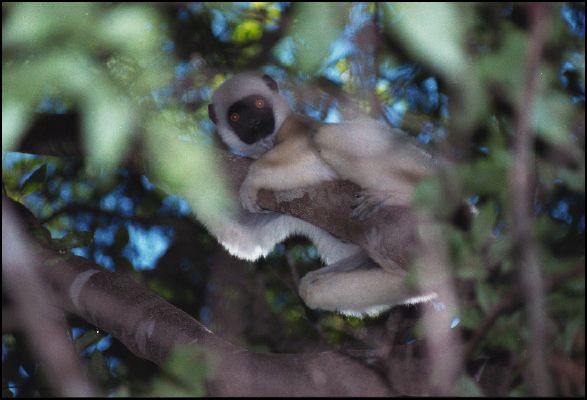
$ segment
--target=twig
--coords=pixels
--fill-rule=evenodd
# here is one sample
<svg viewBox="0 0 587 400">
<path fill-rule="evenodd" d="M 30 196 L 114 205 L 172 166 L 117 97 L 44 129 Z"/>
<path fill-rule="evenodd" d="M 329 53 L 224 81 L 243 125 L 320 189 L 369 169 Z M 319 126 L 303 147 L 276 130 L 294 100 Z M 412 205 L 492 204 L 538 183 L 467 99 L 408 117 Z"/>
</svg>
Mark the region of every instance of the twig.
<svg viewBox="0 0 587 400">
<path fill-rule="evenodd" d="M 512 312 L 524 304 L 524 298 L 521 292 L 516 290 L 511 292 L 499 303 L 494 306 L 490 311 L 477 329 L 472 338 L 469 342 L 465 351 L 465 359 L 470 360 L 482 339 L 487 335 L 499 317 L 505 313 Z M 550 277 L 545 283 L 544 289 L 546 293 L 556 289 L 565 284 L 568 280 L 585 273 L 585 268 L 581 264 L 572 269 L 556 274 Z"/>
</svg>

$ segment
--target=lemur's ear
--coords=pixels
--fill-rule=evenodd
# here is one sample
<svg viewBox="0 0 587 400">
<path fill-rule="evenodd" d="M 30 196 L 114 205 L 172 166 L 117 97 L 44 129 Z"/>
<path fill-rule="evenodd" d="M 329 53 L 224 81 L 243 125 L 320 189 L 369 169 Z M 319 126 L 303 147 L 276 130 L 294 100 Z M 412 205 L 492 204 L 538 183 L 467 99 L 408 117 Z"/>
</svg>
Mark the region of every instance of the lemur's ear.
<svg viewBox="0 0 587 400">
<path fill-rule="evenodd" d="M 276 81 L 270 76 L 266 74 L 265 74 L 261 77 L 270 89 L 276 92 L 278 92 L 278 86 Z"/>
<path fill-rule="evenodd" d="M 208 114 L 211 121 L 216 124 L 218 122 L 217 119 L 214 108 L 212 104 L 208 104 Z"/>
</svg>

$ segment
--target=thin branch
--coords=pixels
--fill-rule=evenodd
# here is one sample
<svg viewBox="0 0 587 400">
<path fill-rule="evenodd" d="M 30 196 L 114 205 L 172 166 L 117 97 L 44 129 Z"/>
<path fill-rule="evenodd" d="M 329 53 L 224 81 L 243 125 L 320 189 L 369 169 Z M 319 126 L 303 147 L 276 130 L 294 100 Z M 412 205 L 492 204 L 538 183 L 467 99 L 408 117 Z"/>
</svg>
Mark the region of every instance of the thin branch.
<svg viewBox="0 0 587 400">
<path fill-rule="evenodd" d="M 86 397 L 95 395 L 94 389 L 84 374 L 74 347 L 67 335 L 67 325 L 61 313 L 48 305 L 52 296 L 38 275 L 37 268 L 41 262 L 30 240 L 19 225 L 7 200 L 3 195 L 2 200 L 2 273 L 6 289 L 14 303 L 16 312 L 12 314 L 19 317 L 19 321 L 15 321 L 24 331 L 29 340 L 33 350 L 38 357 L 48 382 L 55 389 L 57 394 L 68 396 L 79 396 Z"/>
<path fill-rule="evenodd" d="M 544 3 L 533 3 L 526 6 L 532 22 L 525 67 L 523 93 L 518 109 L 517 119 L 515 123 L 514 154 L 514 164 L 510 184 L 513 229 L 520 270 L 521 283 L 524 290 L 531 335 L 529 357 L 530 380 L 527 385 L 532 394 L 540 396 L 547 396 L 553 393 L 545 355 L 547 314 L 544 308 L 544 285 L 538 261 L 536 245 L 532 237 L 532 226 L 534 161 L 532 151 L 534 140 L 530 127 L 534 96 L 539 81 L 538 70 L 549 24 L 549 6 Z"/>
</svg>

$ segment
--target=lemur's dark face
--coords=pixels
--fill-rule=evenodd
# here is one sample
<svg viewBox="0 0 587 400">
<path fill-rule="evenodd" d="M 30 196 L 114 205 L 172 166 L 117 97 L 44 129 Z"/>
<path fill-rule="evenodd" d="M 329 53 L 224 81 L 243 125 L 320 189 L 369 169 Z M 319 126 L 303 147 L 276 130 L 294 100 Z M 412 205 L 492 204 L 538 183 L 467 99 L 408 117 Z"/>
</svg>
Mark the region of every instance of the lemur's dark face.
<svg viewBox="0 0 587 400">
<path fill-rule="evenodd" d="M 250 95 L 232 104 L 228 109 L 226 117 L 232 129 L 244 143 L 251 144 L 256 142 L 273 133 L 275 126 L 275 120 L 272 107 L 268 100 L 264 97 L 259 95 Z"/>
</svg>

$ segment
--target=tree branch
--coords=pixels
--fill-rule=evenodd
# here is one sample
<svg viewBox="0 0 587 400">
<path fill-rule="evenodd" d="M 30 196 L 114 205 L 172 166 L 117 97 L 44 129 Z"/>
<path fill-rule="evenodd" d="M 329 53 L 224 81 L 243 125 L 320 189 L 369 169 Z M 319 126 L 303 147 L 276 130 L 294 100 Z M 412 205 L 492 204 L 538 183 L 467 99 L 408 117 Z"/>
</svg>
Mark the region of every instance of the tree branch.
<svg viewBox="0 0 587 400">
<path fill-rule="evenodd" d="M 542 49 L 545 42 L 549 19 L 549 6 L 541 3 L 534 3 L 527 6 L 531 22 L 531 30 L 526 58 L 524 86 L 515 126 L 514 149 L 514 164 L 510 184 L 512 215 L 514 238 L 520 269 L 521 283 L 524 290 L 531 334 L 529 358 L 530 362 L 529 368 L 530 376 L 528 387 L 532 394 L 539 396 L 547 396 L 553 393 L 545 355 L 547 314 L 544 308 L 544 285 L 538 261 L 536 245 L 532 237 L 532 224 L 534 163 L 532 149 L 534 139 L 530 129 L 530 121 L 534 95 L 538 82 L 538 68 L 540 64 Z"/>
</svg>

